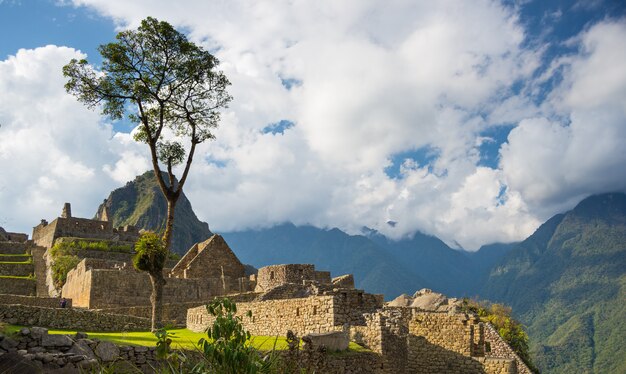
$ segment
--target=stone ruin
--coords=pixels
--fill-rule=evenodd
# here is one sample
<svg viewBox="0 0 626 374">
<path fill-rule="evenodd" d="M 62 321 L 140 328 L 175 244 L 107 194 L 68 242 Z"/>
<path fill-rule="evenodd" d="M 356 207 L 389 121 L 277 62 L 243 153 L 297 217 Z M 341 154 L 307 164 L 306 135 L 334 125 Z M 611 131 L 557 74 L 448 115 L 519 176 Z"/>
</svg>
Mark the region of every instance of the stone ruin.
<svg viewBox="0 0 626 374">
<path fill-rule="evenodd" d="M 402 295 L 386 304 L 382 295 L 371 294 L 355 287 L 354 277 L 350 274 L 332 278 L 330 272 L 316 270 L 314 264 L 288 264 L 267 266 L 259 269 L 257 274 L 246 276 L 244 266 L 221 236 L 214 235 L 205 241 L 192 246 L 180 260 L 163 271 L 167 281 L 164 291 L 164 318 L 167 322 L 196 331 L 204 331 L 212 321 L 204 305 L 217 296 L 227 296 L 236 302 L 245 327 L 252 335 L 285 336 L 288 331 L 314 347 L 324 346 L 331 349 L 344 349 L 350 340 L 370 350 L 357 358 L 346 356 L 323 370 L 330 373 L 364 372 L 369 373 L 531 373 L 527 367 L 489 324 L 481 322 L 477 316 L 462 311 L 458 301 L 424 288 L 412 296 Z M 150 302 L 151 285 L 147 274 L 133 270 L 130 254 L 93 251 L 86 251 L 78 265 L 68 273 L 61 295 L 68 299 L 70 308 L 60 312 L 51 307 L 57 301 L 46 276 L 50 266 L 48 252 L 57 240 L 65 237 L 132 242 L 138 238 L 139 231 L 131 226 L 115 228 L 107 221 L 71 217 L 71 205 L 66 204 L 61 215 L 50 223 L 44 220 L 34 228 L 32 241 L 24 234 L 8 233 L 0 228 L 0 250 L 32 254 L 31 272 L 37 276 L 27 287 L 22 285 L 8 286 L 3 278 L 0 287 L 0 318 L 18 324 L 27 324 L 32 320 L 46 321 L 47 328 L 59 324 L 85 327 L 106 326 L 111 329 L 146 328 L 151 311 Z M 2 304 L 20 305 L 5 309 Z"/>
</svg>

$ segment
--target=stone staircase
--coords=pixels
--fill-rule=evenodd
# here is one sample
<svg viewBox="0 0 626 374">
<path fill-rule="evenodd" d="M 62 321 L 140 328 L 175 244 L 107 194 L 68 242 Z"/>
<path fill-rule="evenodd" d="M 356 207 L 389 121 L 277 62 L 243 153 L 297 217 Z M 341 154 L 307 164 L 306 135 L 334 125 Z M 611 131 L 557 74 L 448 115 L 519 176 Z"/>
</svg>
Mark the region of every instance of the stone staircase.
<svg viewBox="0 0 626 374">
<path fill-rule="evenodd" d="M 34 266 L 30 252 L 31 243 L 27 242 L 19 242 L 5 241 L 0 243 L 0 294 L 6 294 L 32 296 L 36 296 L 36 280 L 34 277 Z"/>
</svg>

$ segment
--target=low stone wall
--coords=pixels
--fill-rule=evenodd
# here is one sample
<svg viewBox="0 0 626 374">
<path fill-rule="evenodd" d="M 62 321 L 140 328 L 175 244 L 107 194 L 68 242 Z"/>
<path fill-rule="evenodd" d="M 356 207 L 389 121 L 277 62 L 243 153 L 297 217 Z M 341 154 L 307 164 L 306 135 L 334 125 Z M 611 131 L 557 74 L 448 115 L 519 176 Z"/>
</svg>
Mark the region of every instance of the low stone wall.
<svg viewBox="0 0 626 374">
<path fill-rule="evenodd" d="M 189 302 L 187 303 L 165 304 L 163 306 L 163 323 L 167 325 L 168 324 L 178 327 L 186 327 L 187 311 L 190 308 L 198 307 L 200 303 L 198 302 Z M 147 318 L 151 318 L 152 308 L 151 306 L 137 306 L 133 307 L 123 307 L 115 308 L 99 309 L 100 312 L 117 314 Z"/>
<path fill-rule="evenodd" d="M 486 373 L 495 374 L 515 374 L 520 372 L 516 368 L 515 360 L 511 359 L 489 358 L 479 358 L 478 361 L 484 365 L 484 369 Z"/>
<path fill-rule="evenodd" d="M 19 278 L 0 278 L 0 293 L 3 294 L 23 295 L 36 296 L 36 283 L 35 279 Z"/>
<path fill-rule="evenodd" d="M 0 294 L 0 304 L 16 304 L 23 305 L 44 307 L 51 308 L 61 308 L 60 303 L 61 299 L 57 298 L 42 297 L 26 296 L 16 295 Z M 66 308 L 71 308 L 72 304 L 72 299 L 66 299 Z"/>
<path fill-rule="evenodd" d="M 31 275 L 34 273 L 33 264 L 31 263 L 0 263 L 0 275 L 9 276 L 15 276 L 22 277 Z"/>
<path fill-rule="evenodd" d="M 7 370 L 11 373 L 28 372 L 55 372 L 59 370 L 64 373 L 100 372 L 100 368 L 106 368 L 106 372 L 125 373 L 154 373 L 159 366 L 155 358 L 155 348 L 138 346 L 118 346 L 113 343 L 89 339 L 86 334 L 79 333 L 75 335 L 49 335 L 47 329 L 39 327 L 21 329 L 16 336 L 8 337 L 0 336 L 0 372 Z"/>
<path fill-rule="evenodd" d="M 72 308 L 49 308 L 21 305 L 0 305 L 0 320 L 12 324 L 32 326 L 41 326 L 60 329 L 70 329 L 84 331 L 125 331 L 150 330 L 150 320 L 137 317 L 120 315 L 100 313 L 88 310 L 84 310 Z"/>
<path fill-rule="evenodd" d="M 334 307 L 334 296 L 313 296 L 305 298 L 282 300 L 271 300 L 259 302 L 237 303 L 238 315 L 243 316 L 243 326 L 254 335 L 284 336 L 288 330 L 292 330 L 295 334 L 300 335 L 338 330 L 342 330 L 342 325 L 337 326 L 332 312 Z M 203 331 L 212 323 L 214 318 L 209 315 L 205 307 L 189 308 L 187 316 L 187 328 L 193 331 Z M 244 315 L 249 311 L 253 312 L 251 318 Z"/>
<path fill-rule="evenodd" d="M 517 372 L 521 374 L 532 374 L 532 372 L 522 360 L 502 338 L 490 323 L 484 323 L 485 343 L 488 343 L 490 347 L 490 352 L 485 353 L 486 357 L 514 359 Z"/>
<path fill-rule="evenodd" d="M 28 243 L 23 243 L 4 241 L 5 242 L 0 241 L 0 253 L 5 254 L 22 254 L 27 253 Z"/>
</svg>

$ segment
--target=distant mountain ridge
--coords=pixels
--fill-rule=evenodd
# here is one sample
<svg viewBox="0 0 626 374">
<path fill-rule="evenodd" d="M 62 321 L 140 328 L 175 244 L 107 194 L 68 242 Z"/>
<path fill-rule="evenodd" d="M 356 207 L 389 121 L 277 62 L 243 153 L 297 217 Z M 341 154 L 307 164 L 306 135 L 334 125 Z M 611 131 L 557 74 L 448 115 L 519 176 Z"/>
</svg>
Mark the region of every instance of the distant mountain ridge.
<svg viewBox="0 0 626 374">
<path fill-rule="evenodd" d="M 167 214 L 167 203 L 160 190 L 153 171 L 148 171 L 129 182 L 124 186 L 114 190 L 109 195 L 98 208 L 95 218 L 101 219 L 105 206 L 108 211 L 109 219 L 115 227 L 126 225 L 133 225 L 143 229 L 159 232 L 164 231 Z M 174 253 L 183 254 L 194 244 L 204 240 L 212 235 L 207 223 L 200 221 L 195 214 L 189 201 L 183 192 L 178 200 L 175 210 L 175 218 L 172 242 L 172 249 Z"/>
<path fill-rule="evenodd" d="M 583 372 L 594 373 L 626 373 L 626 195 L 622 193 L 609 193 L 589 197 L 578 204 L 572 211 L 554 216 L 538 228 L 534 234 L 511 250 L 492 270 L 480 294 L 487 299 L 504 302 L 512 306 L 514 311 L 528 327 L 536 363 L 544 372 L 559 373 Z"/>
<path fill-rule="evenodd" d="M 362 235 L 349 235 L 338 229 L 324 229 L 287 223 L 266 229 L 221 233 L 242 262 L 258 267 L 283 263 L 313 263 L 320 270 L 328 270 L 335 276 L 354 273 L 357 286 L 373 293 L 383 293 L 387 300 L 426 287 L 453 297 L 474 296 L 511 305 L 515 314 L 527 325 L 535 362 L 544 372 L 555 373 L 585 372 L 592 373 L 626 373 L 626 334 L 626 194 L 610 193 L 590 197 L 580 202 L 572 211 L 555 215 L 538 228 L 535 233 L 520 243 L 484 245 L 479 251 L 471 253 L 452 249 L 439 239 L 419 232 L 408 238 L 395 241 L 367 228 Z M 99 216 L 106 205 L 115 226 L 130 224 L 159 231 L 165 223 L 166 206 L 152 173 L 148 172 L 112 193 L 98 209 Z M 177 209 L 174 235 L 175 251 L 182 254 L 194 243 L 211 235 L 208 225 L 198 220 L 185 196 L 181 196 Z"/>
</svg>

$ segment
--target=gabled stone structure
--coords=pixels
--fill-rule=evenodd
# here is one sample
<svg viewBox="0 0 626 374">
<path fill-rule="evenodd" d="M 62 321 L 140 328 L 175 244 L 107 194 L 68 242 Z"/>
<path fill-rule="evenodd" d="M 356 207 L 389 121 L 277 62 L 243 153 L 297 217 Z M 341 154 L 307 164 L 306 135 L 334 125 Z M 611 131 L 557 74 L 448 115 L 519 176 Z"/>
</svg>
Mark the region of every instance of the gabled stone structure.
<svg viewBox="0 0 626 374">
<path fill-rule="evenodd" d="M 220 235 L 214 235 L 206 241 L 193 246 L 170 271 L 166 269 L 164 274 L 168 280 L 164 288 L 164 300 L 169 303 L 183 303 L 196 302 L 200 304 L 217 296 L 235 293 L 250 292 L 255 286 L 245 275 L 244 267 Z M 73 300 L 74 306 L 96 309 L 150 305 L 151 286 L 149 276 L 144 272 L 135 271 L 130 262 L 85 258 L 67 276 L 67 280 L 62 291 L 62 295 Z"/>
<path fill-rule="evenodd" d="M 245 268 L 220 235 L 214 235 L 205 241 L 192 246 L 171 271 L 169 276 L 173 278 L 216 278 L 227 277 L 237 279 L 245 277 Z"/>
</svg>

